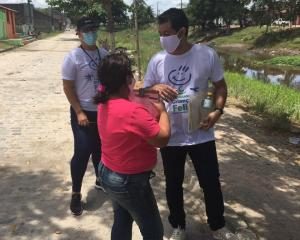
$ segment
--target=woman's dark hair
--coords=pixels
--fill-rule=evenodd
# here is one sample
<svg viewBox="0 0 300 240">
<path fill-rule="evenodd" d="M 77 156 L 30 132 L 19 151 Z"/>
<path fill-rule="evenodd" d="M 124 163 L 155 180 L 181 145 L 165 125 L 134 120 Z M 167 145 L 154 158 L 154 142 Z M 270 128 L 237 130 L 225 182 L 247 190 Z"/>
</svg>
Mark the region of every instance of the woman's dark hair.
<svg viewBox="0 0 300 240">
<path fill-rule="evenodd" d="M 125 53 L 113 53 L 113 54 L 106 56 L 101 62 L 98 68 L 98 79 L 100 79 L 101 84 L 97 94 L 94 98 L 94 102 L 97 104 L 107 102 L 109 98 L 112 94 L 118 93 L 121 87 L 127 84 L 128 76 L 132 76 L 131 65 L 130 60 Z"/>
<path fill-rule="evenodd" d="M 172 8 L 170 8 L 158 16 L 158 24 L 162 24 L 168 22 L 170 22 L 171 26 L 174 30 L 178 31 L 183 27 L 187 28 L 186 29 L 186 36 L 188 35 L 188 31 L 189 25 L 188 19 L 186 15 L 182 9 Z"/>
</svg>

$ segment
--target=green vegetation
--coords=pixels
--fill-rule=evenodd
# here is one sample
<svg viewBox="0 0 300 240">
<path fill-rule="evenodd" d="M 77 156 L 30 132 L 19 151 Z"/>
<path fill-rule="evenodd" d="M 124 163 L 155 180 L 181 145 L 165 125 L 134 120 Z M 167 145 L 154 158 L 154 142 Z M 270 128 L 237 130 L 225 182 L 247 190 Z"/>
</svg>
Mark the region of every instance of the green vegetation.
<svg viewBox="0 0 300 240">
<path fill-rule="evenodd" d="M 273 85 L 262 82 L 258 80 L 249 79 L 240 74 L 226 72 L 226 78 L 228 83 L 229 95 L 230 96 L 240 100 L 245 103 L 247 107 L 248 107 L 256 113 L 261 114 L 267 118 L 270 127 L 276 128 L 287 129 L 290 125 L 291 121 L 292 122 L 300 123 L 300 92 L 290 88 L 280 85 Z"/>
<path fill-rule="evenodd" d="M 262 114 L 269 121 L 269 126 L 275 128 L 287 129 L 290 125 L 291 122 L 300 123 L 300 92 L 297 91 L 284 86 L 280 86 L 264 83 L 258 80 L 249 79 L 240 74 L 226 72 L 226 78 L 228 82 L 229 96 L 236 98 L 242 101 L 245 105 L 258 114 Z M 151 57 L 151 56 L 160 50 L 160 46 L 159 39 L 155 25 L 151 25 L 151 26 L 140 31 L 140 43 L 142 68 L 144 72 Z M 135 41 L 134 32 L 128 29 L 116 32 L 116 47 L 124 47 L 130 50 L 135 50 Z M 108 37 L 108 33 L 103 30 L 100 33 L 99 41 L 105 41 Z M 286 61 L 291 64 L 291 59 Z"/>
<path fill-rule="evenodd" d="M 10 45 L 8 41 L 0 41 L 0 49 L 3 50 L 9 49 L 13 47 L 15 46 L 11 44 Z"/>
<path fill-rule="evenodd" d="M 254 43 L 255 48 L 256 47 L 270 47 L 294 49 L 300 49 L 299 45 L 300 41 L 300 28 L 284 29 L 276 27 L 273 31 L 266 33 L 262 34 L 262 35 L 257 37 Z"/>
<path fill-rule="evenodd" d="M 159 36 L 157 32 L 156 25 L 152 25 L 147 28 L 143 29 L 139 32 L 140 45 L 141 59 L 141 64 L 142 72 L 146 72 L 147 65 L 151 57 L 157 52 L 161 50 L 159 39 Z M 134 30 L 126 29 L 127 30 L 122 30 L 115 33 L 116 44 L 116 48 L 119 47 L 123 47 L 128 49 L 129 50 L 134 50 L 136 49 L 136 45 L 135 34 Z M 100 36 L 98 40 L 101 42 L 105 41 L 109 39 L 108 32 L 101 30 L 99 36 Z"/>
<path fill-rule="evenodd" d="M 300 56 L 279 56 L 281 57 L 275 57 L 264 61 L 262 62 L 266 64 L 277 65 L 284 65 L 300 67 Z"/>
<path fill-rule="evenodd" d="M 240 29 L 232 29 L 232 33 L 229 35 L 224 36 L 215 38 L 213 41 L 218 45 L 229 44 L 243 43 L 244 44 L 253 45 L 256 39 L 261 36 L 265 33 L 265 29 L 263 26 L 262 28 L 256 27 L 246 27 L 248 28 Z"/>
<path fill-rule="evenodd" d="M 42 32 L 38 37 L 38 39 L 44 39 L 49 37 L 53 37 L 56 36 L 62 32 L 60 31 L 55 31 L 53 32 L 46 33 Z"/>
<path fill-rule="evenodd" d="M 277 27 L 272 29 L 276 31 L 266 33 L 266 27 L 247 27 L 247 28 L 232 30 L 232 34 L 230 35 L 215 38 L 213 41 L 218 45 L 233 44 L 246 44 L 249 48 L 258 47 L 263 47 L 268 48 L 272 47 L 275 48 L 280 47 L 278 48 L 298 49 L 299 51 L 300 37 L 299 39 L 300 33 L 300 29 L 295 28 L 291 29 L 282 30 Z"/>
</svg>

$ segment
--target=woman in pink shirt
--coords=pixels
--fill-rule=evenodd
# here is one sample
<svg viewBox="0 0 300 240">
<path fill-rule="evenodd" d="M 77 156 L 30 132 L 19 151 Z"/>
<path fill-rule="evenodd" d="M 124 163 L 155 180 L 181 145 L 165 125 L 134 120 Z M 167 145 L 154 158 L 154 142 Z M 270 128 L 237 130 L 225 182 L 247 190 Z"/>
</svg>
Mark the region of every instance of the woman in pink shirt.
<svg viewBox="0 0 300 240">
<path fill-rule="evenodd" d="M 98 127 L 100 136 L 102 140 L 102 151 L 101 162 L 99 166 L 99 176 L 101 184 L 113 202 L 114 216 L 114 223 L 112 228 L 111 237 L 112 240 L 132 240 L 132 224 L 134 220 L 139 227 L 144 240 L 163 240 L 163 227 L 154 195 L 149 182 L 149 178 L 152 170 L 155 166 L 157 159 L 156 147 L 161 147 L 166 145 L 170 136 L 170 128 L 168 116 L 163 103 L 155 104 L 160 114 L 158 122 L 142 105 L 129 101 L 130 84 L 134 81 L 129 58 L 125 54 L 119 53 L 115 53 L 104 58 L 99 68 L 98 73 L 101 84 L 99 91 L 94 101 L 98 104 Z"/>
</svg>

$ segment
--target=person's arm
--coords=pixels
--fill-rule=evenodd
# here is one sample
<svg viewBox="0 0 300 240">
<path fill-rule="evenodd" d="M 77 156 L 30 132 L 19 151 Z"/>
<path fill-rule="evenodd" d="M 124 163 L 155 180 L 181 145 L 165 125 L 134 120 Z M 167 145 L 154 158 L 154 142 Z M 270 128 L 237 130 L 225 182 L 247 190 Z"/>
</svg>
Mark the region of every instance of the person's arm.
<svg viewBox="0 0 300 240">
<path fill-rule="evenodd" d="M 221 80 L 217 82 L 213 82 L 213 84 L 215 88 L 215 111 L 211 112 L 208 116 L 206 120 L 201 123 L 200 128 L 204 130 L 207 130 L 215 125 L 215 124 L 219 119 L 221 116 L 223 112 L 224 107 L 226 102 L 227 96 L 227 87 L 226 83 L 224 79 Z"/>
<path fill-rule="evenodd" d="M 162 54 L 159 53 L 152 57 L 147 67 L 147 70 L 144 79 L 144 88 L 146 88 L 152 90 L 156 90 L 159 94 L 160 98 L 164 100 L 165 101 L 172 101 L 177 98 L 178 92 L 177 94 L 177 90 L 165 84 L 162 84 L 161 81 L 163 68 L 161 64 L 162 61 L 164 57 Z"/>
<path fill-rule="evenodd" d="M 154 103 L 154 104 L 159 111 L 160 112 L 160 116 L 158 124 L 159 124 L 160 129 L 158 134 L 154 137 L 148 140 L 148 142 L 156 147 L 163 147 L 167 145 L 170 137 L 171 133 L 169 118 L 164 105 L 161 101 L 160 103 Z"/>
<path fill-rule="evenodd" d="M 156 84 L 152 86 L 147 88 L 148 89 L 157 91 L 159 94 L 160 98 L 164 100 L 164 101 L 171 102 L 175 99 L 177 98 L 178 93 L 176 89 L 172 88 L 172 87 L 165 84 Z"/>
<path fill-rule="evenodd" d="M 81 126 L 87 126 L 89 123 L 88 119 L 81 107 L 75 91 L 74 81 L 70 80 L 63 80 L 63 86 L 64 92 L 68 100 L 71 105 L 77 116 L 78 124 Z"/>
<path fill-rule="evenodd" d="M 213 84 L 215 88 L 215 108 L 218 109 L 224 109 L 227 97 L 227 85 L 225 81 L 225 79 L 223 79 L 217 82 L 214 82 Z M 219 111 L 220 113 L 222 112 L 220 111 Z"/>
</svg>

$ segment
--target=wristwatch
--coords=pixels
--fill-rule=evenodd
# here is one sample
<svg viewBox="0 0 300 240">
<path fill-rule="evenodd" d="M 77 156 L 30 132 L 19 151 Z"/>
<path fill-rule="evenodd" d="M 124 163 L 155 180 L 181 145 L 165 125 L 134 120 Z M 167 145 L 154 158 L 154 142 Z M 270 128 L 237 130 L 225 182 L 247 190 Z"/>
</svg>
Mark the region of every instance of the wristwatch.
<svg viewBox="0 0 300 240">
<path fill-rule="evenodd" d="M 219 111 L 221 115 L 225 112 L 224 111 L 223 108 L 215 108 L 214 111 Z"/>
</svg>

